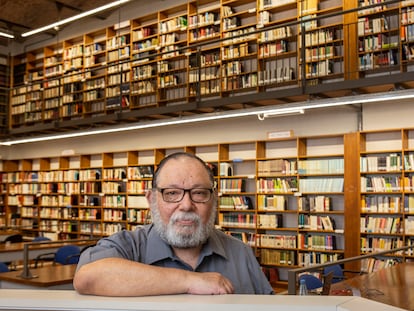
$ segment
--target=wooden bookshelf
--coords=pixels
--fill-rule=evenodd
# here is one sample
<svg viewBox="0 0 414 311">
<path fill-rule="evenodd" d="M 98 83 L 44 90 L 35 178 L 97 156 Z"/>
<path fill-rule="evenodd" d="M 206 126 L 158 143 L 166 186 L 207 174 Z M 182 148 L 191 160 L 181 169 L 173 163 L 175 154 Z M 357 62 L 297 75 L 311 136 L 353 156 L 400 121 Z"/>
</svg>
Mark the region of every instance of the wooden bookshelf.
<svg viewBox="0 0 414 311">
<path fill-rule="evenodd" d="M 414 60 L 412 56 L 412 0 L 386 4 L 377 1 L 303 0 L 201 0 L 170 7 L 67 39 L 63 41 L 14 56 L 12 62 L 13 75 L 9 127 L 13 129 L 46 123 L 88 119 L 141 109 L 169 106 L 183 106 L 187 103 L 220 99 L 237 95 L 253 94 L 285 88 L 303 87 L 388 74 L 412 71 Z"/>
<path fill-rule="evenodd" d="M 106 236 L 123 229 L 133 229 L 151 221 L 144 192 L 151 187 L 152 174 L 163 157 L 175 152 L 186 151 L 197 155 L 207 162 L 213 170 L 219 192 L 217 224 L 223 231 L 242 240 L 253 248 L 262 266 L 278 276 L 277 286 L 286 286 L 288 269 L 350 257 L 390 247 L 414 244 L 414 129 L 396 129 L 391 130 L 304 137 L 293 137 L 275 140 L 249 141 L 138 150 L 133 150 L 41 158 L 2 161 L 2 226 L 19 228 L 28 236 L 46 235 L 60 239 L 68 239 Z M 386 181 L 395 181 L 395 187 L 375 188 L 368 182 L 374 181 L 380 186 Z M 412 253 L 398 253 L 391 258 L 414 258 Z"/>
<path fill-rule="evenodd" d="M 378 6 L 372 8 L 368 6 L 374 3 L 373 1 L 367 0 L 359 3 L 360 8 L 367 6 L 369 8 L 358 11 L 358 42 L 359 64 L 359 70 L 362 77 L 368 75 L 373 71 L 375 72 L 386 67 L 389 71 L 389 66 L 395 66 L 398 71 L 401 64 L 401 56 L 399 52 L 400 32 L 400 7 L 398 3 Z M 385 1 L 374 1 L 380 3 Z"/>
</svg>

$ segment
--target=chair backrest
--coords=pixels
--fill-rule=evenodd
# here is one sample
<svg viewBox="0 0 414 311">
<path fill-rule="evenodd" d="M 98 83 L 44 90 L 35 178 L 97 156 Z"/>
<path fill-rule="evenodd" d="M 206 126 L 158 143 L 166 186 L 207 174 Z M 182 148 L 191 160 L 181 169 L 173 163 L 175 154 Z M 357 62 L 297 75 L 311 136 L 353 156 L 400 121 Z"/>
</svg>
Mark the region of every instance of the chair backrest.
<svg viewBox="0 0 414 311">
<path fill-rule="evenodd" d="M 4 272 L 8 272 L 10 271 L 7 265 L 8 264 L 6 264 L 2 262 L 0 262 L 0 273 Z"/>
<path fill-rule="evenodd" d="M 323 286 L 323 282 L 320 279 L 313 275 L 309 274 L 303 274 L 299 276 L 299 281 L 302 279 L 304 279 L 308 290 L 313 290 L 324 287 Z"/>
<path fill-rule="evenodd" d="M 333 282 L 333 272 L 329 272 L 328 274 L 324 275 L 323 280 L 323 286 L 322 290 L 321 295 L 329 295 L 330 293 L 331 286 Z"/>
<path fill-rule="evenodd" d="M 75 264 L 78 263 L 79 259 L 80 251 L 80 247 L 75 245 L 67 245 L 60 247 L 56 252 L 54 261 L 63 265 L 71 264 Z"/>
<path fill-rule="evenodd" d="M 51 241 L 51 239 L 47 237 L 42 236 L 38 236 L 36 237 L 31 241 L 34 242 L 38 242 L 47 241 Z"/>
<path fill-rule="evenodd" d="M 3 241 L 5 242 L 16 243 L 23 242 L 23 236 L 20 234 L 14 234 L 9 236 Z"/>
<path fill-rule="evenodd" d="M 324 268 L 324 270 L 323 274 L 326 275 L 327 275 L 332 272 L 333 276 L 332 279 L 332 283 L 336 283 L 341 281 L 345 279 L 344 274 L 342 267 L 338 264 L 336 264 L 334 265 L 328 266 Z"/>
</svg>

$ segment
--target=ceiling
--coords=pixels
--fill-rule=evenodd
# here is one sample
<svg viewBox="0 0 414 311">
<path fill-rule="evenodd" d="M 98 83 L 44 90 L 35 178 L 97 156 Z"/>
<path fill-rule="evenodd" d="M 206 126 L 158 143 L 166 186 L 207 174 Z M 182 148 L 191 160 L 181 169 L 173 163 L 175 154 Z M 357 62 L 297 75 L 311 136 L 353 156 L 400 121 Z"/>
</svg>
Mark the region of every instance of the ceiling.
<svg viewBox="0 0 414 311">
<path fill-rule="evenodd" d="M 15 35 L 15 40 L 24 41 L 20 35 L 21 33 L 41 27 L 70 17 L 95 8 L 115 1 L 113 0 L 27 0 L 0 0 L 0 30 Z M 103 18 L 108 17 L 111 13 L 111 8 L 95 16 L 98 18 Z M 10 39 L 0 37 L 0 44 L 6 46 Z"/>
</svg>

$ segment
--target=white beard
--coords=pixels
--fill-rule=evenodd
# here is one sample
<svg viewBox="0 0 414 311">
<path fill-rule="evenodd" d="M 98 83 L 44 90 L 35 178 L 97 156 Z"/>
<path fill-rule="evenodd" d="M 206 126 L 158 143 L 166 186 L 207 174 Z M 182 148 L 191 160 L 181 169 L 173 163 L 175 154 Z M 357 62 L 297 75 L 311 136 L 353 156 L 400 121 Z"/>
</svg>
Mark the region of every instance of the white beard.
<svg viewBox="0 0 414 311">
<path fill-rule="evenodd" d="M 204 225 L 201 222 L 200 216 L 193 212 L 175 212 L 171 217 L 168 224 L 163 224 L 156 202 L 151 203 L 152 221 L 161 238 L 173 247 L 180 248 L 193 248 L 204 244 L 207 240 L 214 228 L 215 218 L 216 217 L 215 208 L 213 208 L 208 222 Z M 194 222 L 194 226 L 180 227 L 176 227 L 176 222 L 182 220 L 190 220 Z"/>
</svg>

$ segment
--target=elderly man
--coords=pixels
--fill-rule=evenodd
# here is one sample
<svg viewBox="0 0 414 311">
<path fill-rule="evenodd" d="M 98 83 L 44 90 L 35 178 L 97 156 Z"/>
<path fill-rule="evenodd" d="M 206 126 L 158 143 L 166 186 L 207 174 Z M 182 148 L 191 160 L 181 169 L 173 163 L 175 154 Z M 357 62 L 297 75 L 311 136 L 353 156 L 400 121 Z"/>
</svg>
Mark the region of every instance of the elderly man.
<svg viewBox="0 0 414 311">
<path fill-rule="evenodd" d="M 172 154 L 162 160 L 154 174 L 152 188 L 146 195 L 150 207 L 153 223 L 133 231 L 122 231 L 99 241 L 96 246 L 86 249 L 81 256 L 74 279 L 74 286 L 78 293 L 111 296 L 135 296 L 177 294 L 273 294 L 273 290 L 263 273 L 250 247 L 237 239 L 229 236 L 214 227 L 217 205 L 217 193 L 215 186 L 213 173 L 201 159 L 191 154 L 182 152 Z"/>
</svg>

